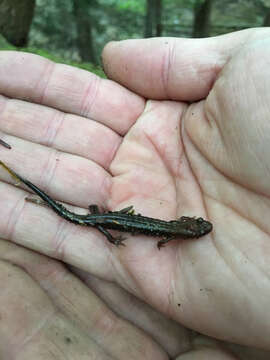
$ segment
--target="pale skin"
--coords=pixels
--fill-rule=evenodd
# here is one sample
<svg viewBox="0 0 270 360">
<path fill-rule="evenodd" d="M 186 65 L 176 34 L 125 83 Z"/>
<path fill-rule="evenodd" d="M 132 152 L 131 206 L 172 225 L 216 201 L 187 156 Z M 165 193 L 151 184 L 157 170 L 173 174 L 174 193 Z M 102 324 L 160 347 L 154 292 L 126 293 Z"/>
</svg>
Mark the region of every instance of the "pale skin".
<svg viewBox="0 0 270 360">
<path fill-rule="evenodd" d="M 12 150 L 0 148 L 0 159 L 59 201 L 69 204 L 74 211 L 81 212 L 92 202 L 113 210 L 133 205 L 137 213 L 168 220 L 183 216 L 201 216 L 213 222 L 214 229 L 212 233 L 198 240 L 173 241 L 159 251 L 156 246 L 157 239 L 126 234 L 126 246 L 118 248 L 111 244 L 95 229 L 79 227 L 61 220 L 48 208 L 25 202 L 26 189 L 14 186 L 14 180 L 2 168 L 0 174 L 0 233 L 3 240 L 0 244 L 2 292 L 0 298 L 1 317 L 0 330 L 0 356 L 20 355 L 20 359 L 36 359 L 44 349 L 57 358 L 91 358 L 94 354 L 100 359 L 134 359 L 268 359 L 270 347 L 270 316 L 268 312 L 270 292 L 270 224 L 268 220 L 270 209 L 270 162 L 269 83 L 270 30 L 265 28 L 239 32 L 216 38 L 202 40 L 170 39 L 135 40 L 108 44 L 103 51 L 104 68 L 110 80 L 101 80 L 85 71 L 52 63 L 45 59 L 29 54 L 6 52 L 0 53 L 0 80 L 1 138 L 12 146 Z M 192 337 L 185 326 L 209 337 Z M 61 260 L 72 267 L 73 274 L 57 260 Z M 214 338 L 224 341 L 222 350 Z M 246 346 L 265 350 L 247 350 Z M 242 345 L 233 347 L 231 343 Z"/>
</svg>

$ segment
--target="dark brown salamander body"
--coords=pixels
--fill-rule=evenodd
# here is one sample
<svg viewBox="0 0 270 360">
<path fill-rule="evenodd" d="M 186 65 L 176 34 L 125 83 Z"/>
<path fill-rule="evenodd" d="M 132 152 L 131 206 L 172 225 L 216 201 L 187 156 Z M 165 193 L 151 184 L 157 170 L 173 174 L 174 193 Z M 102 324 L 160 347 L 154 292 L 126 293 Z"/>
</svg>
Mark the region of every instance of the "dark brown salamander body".
<svg viewBox="0 0 270 360">
<path fill-rule="evenodd" d="M 62 205 L 54 200 L 31 182 L 23 178 L 12 170 L 0 160 L 0 165 L 6 169 L 17 181 L 21 181 L 35 193 L 50 207 L 60 216 L 69 221 L 76 224 L 94 227 L 104 234 L 109 241 L 116 245 L 122 244 L 124 238 L 120 237 L 113 237 L 106 229 L 116 230 L 124 232 L 129 232 L 133 234 L 142 234 L 152 236 L 163 237 L 157 244 L 159 249 L 167 242 L 178 237 L 183 239 L 192 238 L 198 238 L 207 234 L 212 231 L 212 224 L 201 217 L 197 218 L 182 216 L 179 220 L 166 221 L 143 216 L 139 214 L 135 214 L 132 206 L 126 208 L 118 211 L 99 212 L 98 205 L 89 205 L 90 214 L 82 215 L 71 212 Z M 33 202 L 38 202 L 31 199 L 29 200 Z"/>
</svg>

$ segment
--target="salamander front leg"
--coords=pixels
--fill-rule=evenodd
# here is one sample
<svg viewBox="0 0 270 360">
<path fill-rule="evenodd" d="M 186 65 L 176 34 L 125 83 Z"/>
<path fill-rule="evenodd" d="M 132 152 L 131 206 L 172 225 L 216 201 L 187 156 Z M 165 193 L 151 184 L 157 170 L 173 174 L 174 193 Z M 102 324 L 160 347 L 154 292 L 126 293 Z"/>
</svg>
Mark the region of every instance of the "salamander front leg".
<svg viewBox="0 0 270 360">
<path fill-rule="evenodd" d="M 163 240 L 158 241 L 157 246 L 159 250 L 163 247 L 164 247 L 165 244 L 170 241 L 176 238 L 172 236 L 170 237 L 165 237 L 161 239 Z"/>
<path fill-rule="evenodd" d="M 136 214 L 135 213 L 135 211 L 132 205 L 131 206 L 124 208 L 120 210 L 119 209 L 119 213 L 127 214 L 132 215 Z"/>
</svg>

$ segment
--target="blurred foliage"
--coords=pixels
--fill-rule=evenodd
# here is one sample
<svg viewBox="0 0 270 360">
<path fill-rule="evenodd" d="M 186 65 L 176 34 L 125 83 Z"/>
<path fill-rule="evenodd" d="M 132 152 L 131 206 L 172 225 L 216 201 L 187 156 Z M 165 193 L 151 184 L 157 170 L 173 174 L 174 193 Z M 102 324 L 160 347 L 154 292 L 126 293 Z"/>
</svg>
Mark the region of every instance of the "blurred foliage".
<svg viewBox="0 0 270 360">
<path fill-rule="evenodd" d="M 17 51 L 27 52 L 35 54 L 46 58 L 56 63 L 62 63 L 83 69 L 94 73 L 99 76 L 103 78 L 107 77 L 106 76 L 100 66 L 96 66 L 90 63 L 86 63 L 71 61 L 73 60 L 63 59 L 61 56 L 55 55 L 43 49 L 39 49 L 31 47 L 23 48 L 17 48 L 14 46 L 9 44 L 6 40 L 1 34 L 0 36 L 0 50 L 12 51 L 16 50 Z"/>
<path fill-rule="evenodd" d="M 76 24 L 74 19 L 73 0 L 36 0 L 35 12 L 29 36 L 29 46 L 26 50 L 46 57 L 58 62 L 62 62 L 93 71 L 99 74 L 103 74 L 102 70 L 87 64 L 81 64 L 77 41 Z M 109 41 L 130 38 L 142 38 L 144 33 L 146 0 L 81 0 L 91 19 L 92 34 L 94 50 L 99 58 L 104 45 Z M 246 28 L 262 26 L 266 14 L 270 7 L 270 0 L 213 0 L 210 24 L 210 35 L 216 35 Z M 194 8 L 204 0 L 163 0 L 162 11 L 163 36 L 173 36 L 190 37 L 193 31 Z M 1 48 L 8 46 L 6 42 L 2 44 L 1 38 L 0 43 Z"/>
<path fill-rule="evenodd" d="M 57 63 L 65 63 L 63 64 L 74 66 L 94 73 L 99 76 L 104 78 L 106 77 L 103 71 L 100 66 L 96 66 L 90 63 L 76 62 L 71 60 L 65 59 L 61 57 L 48 52 L 47 51 L 43 49 L 39 49 L 28 47 L 27 48 L 15 49 L 20 51 L 32 53 L 44 57 Z"/>
<path fill-rule="evenodd" d="M 10 44 L 4 37 L 4 36 L 0 34 L 0 48 L 2 49 L 11 50 L 15 49 L 15 47 L 11 45 Z"/>
</svg>

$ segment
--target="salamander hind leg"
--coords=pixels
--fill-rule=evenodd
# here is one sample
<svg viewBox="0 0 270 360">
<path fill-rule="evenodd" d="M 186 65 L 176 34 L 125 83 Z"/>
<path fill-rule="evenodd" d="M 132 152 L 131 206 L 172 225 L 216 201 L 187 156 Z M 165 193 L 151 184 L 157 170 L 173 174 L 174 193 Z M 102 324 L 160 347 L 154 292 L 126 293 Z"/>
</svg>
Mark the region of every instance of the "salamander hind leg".
<svg viewBox="0 0 270 360">
<path fill-rule="evenodd" d="M 49 207 L 48 203 L 43 200 L 37 196 L 35 195 L 30 195 L 25 198 L 25 201 L 34 203 L 35 204 L 44 206 Z"/>
<path fill-rule="evenodd" d="M 122 245 L 120 246 L 124 246 L 126 245 L 122 242 L 126 239 L 123 236 L 113 237 L 110 232 L 109 232 L 101 226 L 99 225 L 95 227 L 106 237 L 109 242 L 117 246 Z"/>
</svg>

